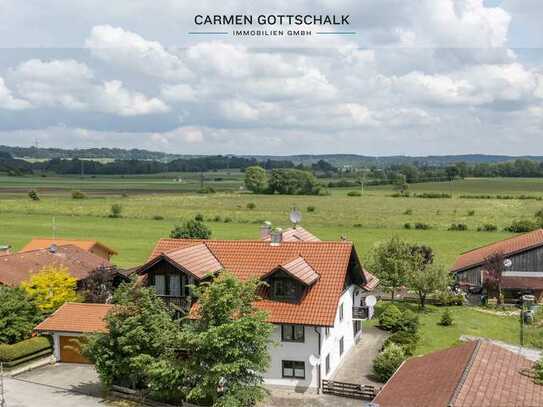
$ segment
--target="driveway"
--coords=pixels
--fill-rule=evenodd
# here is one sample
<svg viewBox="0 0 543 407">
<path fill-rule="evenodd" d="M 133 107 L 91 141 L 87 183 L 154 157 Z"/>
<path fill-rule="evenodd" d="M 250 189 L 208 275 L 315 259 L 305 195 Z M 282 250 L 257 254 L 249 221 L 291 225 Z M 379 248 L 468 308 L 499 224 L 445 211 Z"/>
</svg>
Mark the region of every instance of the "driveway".
<svg viewBox="0 0 543 407">
<path fill-rule="evenodd" d="M 16 380 L 48 386 L 61 390 L 65 390 L 96 397 L 102 397 L 102 388 L 99 378 L 93 365 L 85 364 L 73 364 L 57 363 L 59 364 L 45 366 L 25 372 L 16 376 Z"/>
<path fill-rule="evenodd" d="M 357 344 L 351 348 L 334 374 L 331 380 L 342 382 L 372 385 L 378 387 L 382 387 L 383 383 L 376 382 L 371 373 L 373 361 L 382 347 L 384 342 L 388 335 L 386 332 L 372 326 L 364 327 L 361 338 Z"/>
</svg>

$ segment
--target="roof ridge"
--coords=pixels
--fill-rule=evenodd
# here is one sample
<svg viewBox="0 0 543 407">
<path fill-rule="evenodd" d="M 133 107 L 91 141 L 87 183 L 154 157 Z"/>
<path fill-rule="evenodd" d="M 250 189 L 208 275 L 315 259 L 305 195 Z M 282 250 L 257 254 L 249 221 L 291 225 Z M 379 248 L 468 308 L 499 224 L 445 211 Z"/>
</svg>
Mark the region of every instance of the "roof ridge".
<svg viewBox="0 0 543 407">
<path fill-rule="evenodd" d="M 89 239 L 69 238 L 61 238 L 57 237 L 53 238 L 47 237 L 34 237 L 30 239 L 33 240 L 61 240 L 80 241 L 93 242 L 97 242 L 97 240 L 95 239 Z"/>
<path fill-rule="evenodd" d="M 223 270 L 225 269 L 224 265 L 216 255 L 211 249 L 208 245 L 207 243 L 209 242 L 205 241 L 203 243 L 207 249 L 215 259 L 221 266 Z"/>
<path fill-rule="evenodd" d="M 482 341 L 481 339 L 477 340 L 477 341 L 468 361 L 458 382 L 456 385 L 447 407 L 454 407 L 454 403 L 458 397 L 463 386 L 472 367 L 475 360 L 475 356 L 476 356 L 480 348 Z"/>
<path fill-rule="evenodd" d="M 543 232 L 543 228 L 537 228 L 539 229 L 532 230 L 532 231 L 519 234 L 500 240 L 489 243 L 472 249 L 461 253 L 460 255 L 463 255 L 481 249 L 492 246 L 493 245 L 511 240 L 530 234 L 532 234 L 536 232 Z"/>
<path fill-rule="evenodd" d="M 235 243 L 254 243 L 265 244 L 269 245 L 271 243 L 269 241 L 265 241 L 258 239 L 193 239 L 185 238 L 187 239 L 167 238 L 160 238 L 159 241 L 190 241 L 202 243 L 213 242 L 217 242 L 224 243 L 222 242 Z M 341 240 L 321 240 L 319 241 L 282 241 L 280 245 L 307 244 L 323 245 L 324 244 L 353 245 L 353 242 L 348 240 L 343 241 Z"/>
</svg>

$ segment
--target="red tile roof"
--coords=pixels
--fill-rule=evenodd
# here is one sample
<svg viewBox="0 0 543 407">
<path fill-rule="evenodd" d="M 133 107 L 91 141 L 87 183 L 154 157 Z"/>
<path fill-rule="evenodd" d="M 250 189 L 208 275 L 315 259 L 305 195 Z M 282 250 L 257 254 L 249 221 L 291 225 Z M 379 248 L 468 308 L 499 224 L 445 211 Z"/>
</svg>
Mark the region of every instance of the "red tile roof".
<svg viewBox="0 0 543 407">
<path fill-rule="evenodd" d="M 308 241 L 312 242 L 316 242 L 320 241 L 320 239 L 299 225 L 294 228 L 289 228 L 283 231 L 282 240 L 287 242 Z M 266 241 L 271 241 L 271 235 L 269 235 L 262 240 Z"/>
<path fill-rule="evenodd" d="M 56 332 L 79 333 L 107 332 L 106 323 L 104 319 L 109 311 L 114 307 L 110 304 L 67 303 L 65 303 L 48 318 L 35 327 L 35 331 L 42 332 Z"/>
<path fill-rule="evenodd" d="M 356 255 L 351 242 L 342 241 L 332 242 L 284 242 L 276 246 L 264 241 L 245 241 L 162 239 L 156 245 L 150 258 L 152 260 L 163 253 L 167 253 L 174 249 L 179 249 L 204 244 L 223 266 L 242 280 L 253 277 L 261 278 L 267 275 L 279 266 L 287 264 L 298 257 L 302 257 L 320 277 L 308 290 L 299 303 L 288 303 L 263 299 L 258 301 L 257 306 L 269 312 L 269 321 L 273 323 L 287 323 L 326 326 L 333 326 L 337 306 L 343 289 L 351 254 Z"/>
<path fill-rule="evenodd" d="M 198 279 L 201 279 L 210 273 L 215 273 L 223 269 L 222 265 L 204 243 L 196 244 L 196 245 L 184 248 L 171 250 L 163 255 L 163 256 L 192 274 Z"/>
<path fill-rule="evenodd" d="M 307 286 L 311 285 L 319 279 L 319 275 L 302 257 L 298 257 L 285 264 L 280 266 L 280 268 Z"/>
<path fill-rule="evenodd" d="M 46 249 L 42 249 L 5 255 L 0 257 L 0 284 L 15 286 L 19 285 L 23 281 L 28 280 L 33 274 L 37 273 L 47 266 L 62 266 L 66 267 L 71 275 L 79 280 L 86 278 L 92 271 L 99 267 L 111 267 L 111 263 L 105 259 L 73 245 L 59 246 L 55 254 Z"/>
<path fill-rule="evenodd" d="M 496 253 L 502 252 L 504 255 L 508 256 L 535 248 L 543 245 L 543 229 L 539 229 L 531 232 L 516 236 L 481 247 L 464 253 L 458 257 L 451 271 L 456 272 L 472 268 L 483 264 L 488 257 Z"/>
<path fill-rule="evenodd" d="M 524 369 L 531 368 L 532 362 L 517 354 L 487 341 L 473 341 L 465 344 L 419 357 L 412 358 L 403 364 L 382 389 L 373 402 L 382 407 L 419 407 L 423 406 L 434 407 L 535 407 L 543 405 L 543 386 L 535 384 L 531 378 L 519 373 Z"/>
<path fill-rule="evenodd" d="M 20 250 L 20 252 L 25 252 L 32 251 L 38 249 L 45 249 L 49 248 L 53 244 L 60 246 L 71 245 L 76 246 L 84 250 L 89 251 L 95 246 L 99 246 L 112 255 L 118 254 L 117 252 L 103 244 L 95 240 L 67 239 L 36 238 L 33 238 L 29 243 Z"/>
</svg>

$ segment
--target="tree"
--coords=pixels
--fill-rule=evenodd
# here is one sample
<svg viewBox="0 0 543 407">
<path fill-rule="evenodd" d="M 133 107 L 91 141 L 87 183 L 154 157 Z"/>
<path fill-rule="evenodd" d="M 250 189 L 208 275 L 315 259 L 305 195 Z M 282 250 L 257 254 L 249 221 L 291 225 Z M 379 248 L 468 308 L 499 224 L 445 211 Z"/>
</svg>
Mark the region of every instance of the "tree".
<svg viewBox="0 0 543 407">
<path fill-rule="evenodd" d="M 21 283 L 21 286 L 29 297 L 34 300 L 37 306 L 43 313 L 48 314 L 52 313 L 59 307 L 66 302 L 76 302 L 79 298 L 76 292 L 77 279 L 70 275 L 67 268 L 63 266 L 50 265 L 43 268 L 38 273 L 33 275 L 29 280 Z"/>
<path fill-rule="evenodd" d="M 199 299 L 197 317 L 193 324 L 185 325 L 183 333 L 184 348 L 192 350 L 188 362 L 193 384 L 188 394 L 188 400 L 208 400 L 213 402 L 215 406 L 242 406 L 252 405 L 266 394 L 261 386 L 263 381 L 262 376 L 269 364 L 268 347 L 273 326 L 266 322 L 267 316 L 265 312 L 257 310 L 254 305 L 261 282 L 257 280 L 240 281 L 230 273 L 223 271 L 211 283 L 203 284 L 193 290 Z"/>
<path fill-rule="evenodd" d="M 406 358 L 405 352 L 401 346 L 391 342 L 384 350 L 377 355 L 373 362 L 373 372 L 378 379 L 380 381 L 384 383 L 391 377 L 400 366 Z"/>
<path fill-rule="evenodd" d="M 112 218 L 121 218 L 122 216 L 122 209 L 123 209 L 122 205 L 118 204 L 113 204 L 111 207 L 111 209 L 109 217 Z"/>
<path fill-rule="evenodd" d="M 245 185 L 248 190 L 257 193 L 261 193 L 265 192 L 268 187 L 268 176 L 266 170 L 259 166 L 250 166 L 245 171 Z"/>
<path fill-rule="evenodd" d="M 195 219 L 192 219 L 185 222 L 179 226 L 175 226 L 173 230 L 170 233 L 170 237 L 176 239 L 209 239 L 212 233 L 210 229 L 202 222 Z"/>
<path fill-rule="evenodd" d="M 396 174 L 396 175 L 393 182 L 394 182 L 394 189 L 398 191 L 401 195 L 403 195 L 407 193 L 409 187 L 407 183 L 407 179 L 405 175 L 400 173 L 398 174 Z"/>
<path fill-rule="evenodd" d="M 441 291 L 445 291 L 451 282 L 450 276 L 447 270 L 440 265 L 434 264 L 423 265 L 422 261 L 418 267 L 413 267 L 408 278 L 408 285 L 410 289 L 416 292 L 419 298 L 419 304 L 420 308 L 424 309 L 427 296 L 435 292 Z"/>
<path fill-rule="evenodd" d="M 485 258 L 485 263 L 483 267 L 484 272 L 483 279 L 483 283 L 488 293 L 494 292 L 497 298 L 497 304 L 501 306 L 502 300 L 501 285 L 503 272 L 505 269 L 504 260 L 505 262 L 505 256 L 503 252 L 497 252 Z"/>
<path fill-rule="evenodd" d="M 120 384 L 136 389 L 146 389 L 148 385 L 148 380 L 147 370 L 149 365 L 169 349 L 179 331 L 179 326 L 172 318 L 164 303 L 156 294 L 152 288 L 146 288 L 132 282 L 121 284 L 114 294 L 113 301 L 115 305 L 113 309 L 106 317 L 107 333 L 98 333 L 88 336 L 86 341 L 82 343 L 82 353 L 93 362 L 102 381 L 105 385 Z"/>
<path fill-rule="evenodd" d="M 459 174 L 460 173 L 459 169 L 455 164 L 454 166 L 450 166 L 446 167 L 445 172 L 446 170 L 447 178 L 450 180 L 448 181 L 453 181 Z"/>
<path fill-rule="evenodd" d="M 4 343 L 11 344 L 26 339 L 30 336 L 35 325 L 41 321 L 42 317 L 41 313 L 33 301 L 28 298 L 23 289 L 0 286 L 0 343 Z"/>
<path fill-rule="evenodd" d="M 269 181 L 269 191 L 272 193 L 276 193 L 288 195 L 318 195 L 321 189 L 321 186 L 313 174 L 307 171 L 298 169 L 273 169 Z"/>
<path fill-rule="evenodd" d="M 401 240 L 397 237 L 394 237 L 388 241 L 382 243 L 373 250 L 370 261 L 370 268 L 375 275 L 380 279 L 380 285 L 387 291 L 391 293 L 392 301 L 394 300 L 397 289 L 408 284 L 409 276 L 414 268 L 420 266 L 422 258 L 418 255 L 413 255 L 412 248 L 409 244 Z"/>
<path fill-rule="evenodd" d="M 114 281 L 115 275 L 112 270 L 104 267 L 99 267 L 91 272 L 88 277 L 81 282 L 81 290 L 83 293 L 84 301 L 88 303 L 108 303 L 111 301 L 114 289 Z"/>
</svg>

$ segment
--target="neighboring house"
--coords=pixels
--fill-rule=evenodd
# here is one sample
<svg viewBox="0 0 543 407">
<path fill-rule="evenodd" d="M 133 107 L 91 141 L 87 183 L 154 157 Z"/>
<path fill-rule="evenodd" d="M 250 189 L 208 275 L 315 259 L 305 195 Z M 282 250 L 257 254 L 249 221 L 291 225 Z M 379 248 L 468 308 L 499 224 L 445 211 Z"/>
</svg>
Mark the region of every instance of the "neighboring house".
<svg viewBox="0 0 543 407">
<path fill-rule="evenodd" d="M 104 259 L 109 261 L 111 257 L 118 254 L 116 251 L 101 243 L 95 240 L 65 239 L 34 238 L 29 243 L 20 250 L 20 252 L 26 252 L 38 249 L 46 249 L 54 245 L 58 247 L 69 245 L 75 246 L 94 254 Z"/>
<path fill-rule="evenodd" d="M 80 354 L 80 343 L 81 337 L 87 334 L 98 332 L 107 332 L 106 323 L 104 319 L 113 306 L 109 304 L 65 303 L 59 308 L 48 318 L 35 327 L 34 331 L 42 334 L 51 335 L 54 341 L 54 356 L 58 362 L 73 363 L 90 363 L 85 357 Z"/>
<path fill-rule="evenodd" d="M 279 346 L 270 345 L 271 365 L 264 376 L 266 384 L 271 385 L 295 387 L 301 391 L 319 389 L 321 380 L 331 377 L 345 355 L 357 340 L 363 337 L 361 320 L 367 318 L 368 309 L 363 307 L 364 296 L 377 285 L 379 280 L 363 269 L 352 243 L 344 241 L 332 242 L 290 242 L 242 241 L 163 239 L 157 243 L 149 260 L 138 271 L 166 302 L 187 310 L 193 305 L 190 286 L 210 279 L 210 275 L 226 270 L 243 280 L 254 276 L 269 284 L 260 294 L 262 299 L 256 302 L 257 308 L 268 311 L 268 321 L 276 325 L 271 338 Z"/>
<path fill-rule="evenodd" d="M 470 342 L 454 347 L 407 360 L 388 381 L 373 401 L 375 406 L 384 407 L 486 407 L 530 407 L 543 406 L 543 386 L 534 383 L 534 379 L 520 373 L 531 368 L 534 363 L 518 354 L 487 341 L 478 340 Z"/>
<path fill-rule="evenodd" d="M 506 299 L 517 298 L 522 294 L 533 294 L 539 302 L 543 299 L 543 228 L 531 232 L 516 236 L 481 247 L 464 253 L 458 257 L 451 271 L 455 274 L 457 282 L 462 286 L 469 287 L 479 287 L 483 286 L 485 262 L 487 258 L 497 253 L 502 253 L 506 259 L 511 260 L 511 266 L 505 267 L 502 277 L 502 290 Z"/>
<path fill-rule="evenodd" d="M 267 241 L 271 241 L 274 235 L 282 241 L 288 242 L 307 241 L 312 242 L 316 242 L 320 241 L 320 239 L 299 225 L 295 225 L 294 227 L 283 230 L 274 231 L 272 227 L 271 223 L 267 222 L 261 226 L 260 232 L 260 236 L 261 240 Z"/>
<path fill-rule="evenodd" d="M 0 256 L 0 285 L 17 286 L 23 281 L 30 279 L 31 276 L 41 271 L 45 266 L 63 266 L 67 268 L 69 273 L 79 281 L 83 280 L 93 271 L 100 267 L 111 268 L 112 266 L 109 261 L 80 248 L 72 245 L 66 245 L 54 248 L 46 249 L 40 249 Z"/>
</svg>

